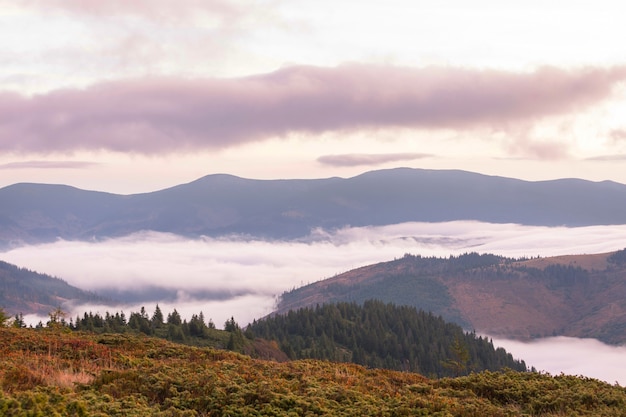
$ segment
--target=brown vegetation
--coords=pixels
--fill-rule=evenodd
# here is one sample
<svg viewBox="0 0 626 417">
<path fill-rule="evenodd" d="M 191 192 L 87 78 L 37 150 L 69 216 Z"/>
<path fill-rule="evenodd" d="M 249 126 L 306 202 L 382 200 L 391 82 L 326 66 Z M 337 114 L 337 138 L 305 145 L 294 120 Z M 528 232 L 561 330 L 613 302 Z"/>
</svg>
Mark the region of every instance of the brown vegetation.
<svg viewBox="0 0 626 417">
<path fill-rule="evenodd" d="M 565 416 L 626 416 L 626 389 L 591 379 L 530 373 L 504 372 L 482 372 L 459 378 L 429 379 L 415 373 L 370 369 L 355 365 L 309 360 L 280 363 L 253 359 L 236 353 L 180 345 L 154 338 L 131 335 L 104 335 L 67 333 L 62 330 L 0 329 L 0 415 L 7 416 L 238 416 L 311 416 L 322 415 L 345 416 Z"/>
</svg>

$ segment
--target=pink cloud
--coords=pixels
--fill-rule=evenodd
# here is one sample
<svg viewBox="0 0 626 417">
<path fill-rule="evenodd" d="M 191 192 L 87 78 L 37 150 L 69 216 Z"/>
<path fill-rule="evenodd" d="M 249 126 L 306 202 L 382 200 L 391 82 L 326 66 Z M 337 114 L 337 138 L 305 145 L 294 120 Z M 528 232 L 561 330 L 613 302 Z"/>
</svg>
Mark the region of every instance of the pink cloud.
<svg viewBox="0 0 626 417">
<path fill-rule="evenodd" d="M 148 154 L 166 151 L 187 151 L 203 148 L 222 148 L 272 137 L 282 137 L 294 132 L 313 133 L 379 128 L 469 129 L 479 127 L 502 128 L 517 123 L 527 123 L 543 117 L 571 113 L 609 98 L 616 84 L 626 78 L 626 66 L 609 69 L 591 68 L 569 71 L 545 67 L 531 73 L 523 73 L 455 68 L 426 68 L 420 69 L 358 65 L 347 65 L 334 68 L 292 67 L 253 77 L 225 79 L 190 79 L 156 78 L 105 82 L 82 90 L 68 89 L 31 97 L 0 93 L 0 150 L 40 152 L 104 149 Z"/>
<path fill-rule="evenodd" d="M 611 131 L 610 130 L 609 135 L 613 143 L 617 143 L 619 142 L 626 141 L 626 129 L 615 129 Z"/>
<path fill-rule="evenodd" d="M 231 2 L 223 0 L 187 0 L 183 2 L 168 0 L 118 0 L 96 1 L 74 0 L 23 0 L 19 6 L 43 11 L 56 12 L 62 12 L 99 17 L 106 16 L 132 15 L 148 19 L 174 21 L 184 19 L 192 19 L 201 14 L 208 14 L 214 16 L 220 16 L 226 20 L 237 20 L 245 11 Z"/>
<path fill-rule="evenodd" d="M 329 155 L 320 156 L 317 160 L 319 162 L 326 165 L 339 166 L 353 166 L 370 165 L 368 166 L 378 165 L 390 162 L 400 162 L 433 157 L 433 154 L 415 153 L 393 153 L 391 154 L 351 154 Z"/>
<path fill-rule="evenodd" d="M 612 162 L 621 162 L 626 161 L 626 154 L 616 154 L 612 155 L 604 155 L 593 157 L 587 158 L 584 160 L 591 161 Z"/>
<path fill-rule="evenodd" d="M 568 147 L 565 143 L 553 141 L 540 141 L 534 140 L 526 136 L 516 137 L 515 141 L 508 146 L 510 153 L 514 155 L 523 155 L 532 158 L 549 160 L 564 159 L 569 157 Z"/>
</svg>

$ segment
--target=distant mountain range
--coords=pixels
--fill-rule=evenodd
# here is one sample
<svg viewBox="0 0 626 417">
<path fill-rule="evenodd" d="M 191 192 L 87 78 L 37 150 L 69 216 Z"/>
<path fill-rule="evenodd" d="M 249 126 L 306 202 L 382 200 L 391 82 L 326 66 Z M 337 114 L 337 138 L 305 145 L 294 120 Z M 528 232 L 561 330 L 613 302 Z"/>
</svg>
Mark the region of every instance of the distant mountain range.
<svg viewBox="0 0 626 417">
<path fill-rule="evenodd" d="M 626 224 L 626 185 L 608 181 L 596 182 L 574 179 L 533 182 L 483 175 L 461 171 L 443 171 L 400 168 L 389 170 L 373 171 L 348 179 L 336 178 L 305 180 L 250 180 L 227 175 L 210 175 L 190 183 L 155 192 L 131 195 L 121 195 L 82 190 L 68 186 L 20 183 L 0 189 L 0 246 L 46 242 L 58 239 L 89 240 L 120 236 L 143 230 L 167 232 L 188 236 L 219 236 L 241 234 L 270 239 L 298 238 L 306 235 L 314 228 L 332 229 L 347 226 L 384 225 L 413 221 L 434 222 L 461 220 L 553 226 L 558 225 L 572 226 Z"/>
<path fill-rule="evenodd" d="M 34 313 L 44 316 L 69 301 L 78 302 L 99 302 L 108 301 L 94 294 L 72 286 L 61 279 L 22 268 L 0 261 L 0 305 L 7 313 L 14 315 L 19 313 L 28 314 Z"/>
<path fill-rule="evenodd" d="M 626 344 L 626 249 L 612 253 L 555 257 L 518 260 L 493 255 L 472 253 L 450 258 L 427 258 L 409 255 L 396 260 L 363 267 L 283 294 L 275 314 L 283 314 L 291 310 L 334 302 L 347 301 L 361 303 L 371 299 L 416 307 L 433 313 L 463 326 L 491 336 L 525 339 L 562 335 L 585 338 L 596 338 L 610 344 Z"/>
</svg>

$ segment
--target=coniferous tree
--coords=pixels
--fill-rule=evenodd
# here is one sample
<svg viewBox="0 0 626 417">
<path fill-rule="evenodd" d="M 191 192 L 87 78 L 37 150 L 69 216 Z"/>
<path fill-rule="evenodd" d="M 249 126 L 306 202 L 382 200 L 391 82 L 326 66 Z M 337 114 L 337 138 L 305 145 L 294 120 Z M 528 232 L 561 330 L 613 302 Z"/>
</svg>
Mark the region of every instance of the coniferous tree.
<svg viewBox="0 0 626 417">
<path fill-rule="evenodd" d="M 179 326 L 182 324 L 182 320 L 180 315 L 175 308 L 172 313 L 168 314 L 167 321 L 168 324 L 173 324 L 171 325 Z"/>
<path fill-rule="evenodd" d="M 224 325 L 224 330 L 230 332 L 234 332 L 238 330 L 239 330 L 239 326 L 235 320 L 234 321 L 234 317 L 232 317 L 226 321 Z"/>
<path fill-rule="evenodd" d="M 24 320 L 23 314 L 21 313 L 17 313 L 19 314 L 16 314 L 13 321 L 12 326 L 16 328 L 26 328 L 27 326 Z"/>
<path fill-rule="evenodd" d="M 152 327 L 155 328 L 159 328 L 163 327 L 164 323 L 164 317 L 162 312 L 158 304 L 157 303 L 155 310 L 151 319 Z"/>
</svg>

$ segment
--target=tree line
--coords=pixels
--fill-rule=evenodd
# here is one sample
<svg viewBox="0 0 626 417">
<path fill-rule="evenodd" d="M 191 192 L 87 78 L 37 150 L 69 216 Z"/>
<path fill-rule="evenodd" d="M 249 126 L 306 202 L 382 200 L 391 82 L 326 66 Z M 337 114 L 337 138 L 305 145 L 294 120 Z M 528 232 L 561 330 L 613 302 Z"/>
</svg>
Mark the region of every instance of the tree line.
<svg viewBox="0 0 626 417">
<path fill-rule="evenodd" d="M 289 359 L 318 359 L 359 364 L 370 367 L 415 372 L 435 377 L 464 375 L 476 371 L 509 369 L 527 371 L 526 363 L 515 359 L 502 348 L 495 348 L 491 340 L 463 330 L 460 326 L 447 322 L 441 317 L 407 306 L 398 306 L 370 299 L 363 304 L 343 302 L 302 309 L 254 321 L 243 330 L 232 317 L 224 323 L 224 330 L 218 330 L 211 319 L 206 320 L 203 313 L 193 314 L 190 320 L 183 319 L 176 309 L 165 315 L 157 304 L 151 316 L 143 306 L 139 312 L 131 312 L 129 316 L 122 312 L 100 314 L 89 312 L 68 320 L 61 308 L 51 312 L 46 323 L 39 322 L 34 328 L 53 328 L 101 334 L 112 333 L 139 333 L 190 345 L 215 347 L 255 355 L 255 343 L 262 340 L 275 342 L 275 346 Z M 13 327 L 26 327 L 21 317 L 17 315 L 13 322 Z"/>
</svg>

